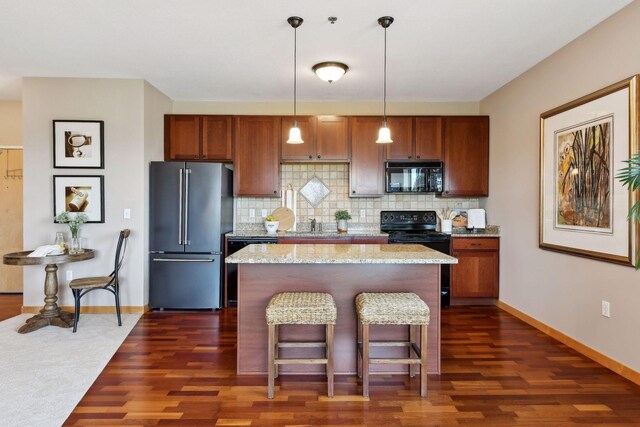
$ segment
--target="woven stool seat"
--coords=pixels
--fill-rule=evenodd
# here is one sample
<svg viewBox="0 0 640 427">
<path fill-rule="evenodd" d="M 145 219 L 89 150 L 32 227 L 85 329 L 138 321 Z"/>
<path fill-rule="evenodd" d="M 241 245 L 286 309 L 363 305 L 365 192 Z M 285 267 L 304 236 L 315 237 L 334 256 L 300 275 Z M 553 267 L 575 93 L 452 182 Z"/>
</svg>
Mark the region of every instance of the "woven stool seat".
<svg viewBox="0 0 640 427">
<path fill-rule="evenodd" d="M 267 324 L 272 325 L 292 324 L 305 325 L 310 325 L 335 324 L 337 316 L 337 308 L 333 298 L 330 294 L 326 293 L 304 292 L 285 292 L 274 295 L 271 299 L 266 309 L 266 314 Z"/>
<path fill-rule="evenodd" d="M 355 302 L 359 320 L 364 324 L 380 324 L 409 325 L 428 324 L 430 320 L 430 310 L 427 304 L 415 293 L 403 292 L 405 293 L 362 293 L 357 296 Z"/>
</svg>

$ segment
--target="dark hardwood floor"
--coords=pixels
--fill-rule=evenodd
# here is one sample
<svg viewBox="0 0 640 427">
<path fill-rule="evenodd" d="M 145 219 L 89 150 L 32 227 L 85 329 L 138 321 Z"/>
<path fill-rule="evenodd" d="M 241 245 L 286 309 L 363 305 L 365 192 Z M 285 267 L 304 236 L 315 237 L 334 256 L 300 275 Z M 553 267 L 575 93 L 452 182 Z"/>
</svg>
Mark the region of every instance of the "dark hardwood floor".
<svg viewBox="0 0 640 427">
<path fill-rule="evenodd" d="M 23 296 L 22 294 L 0 294 L 0 321 L 5 320 L 12 317 L 21 314 L 21 308 L 22 304 Z"/>
<path fill-rule="evenodd" d="M 235 310 L 212 313 L 153 312 L 144 316 L 67 420 L 67 426 L 140 425 L 292 426 L 296 425 L 389 426 L 467 425 L 498 426 L 640 425 L 640 387 L 575 352 L 496 307 L 457 307 L 443 311 L 442 326 L 443 374 L 429 376 L 429 395 L 419 399 L 419 379 L 397 375 L 372 377 L 371 399 L 363 399 L 355 378 L 350 376 L 337 377 L 335 399 L 325 398 L 326 386 L 322 376 L 284 376 L 277 380 L 276 399 L 266 399 L 266 377 L 239 377 L 235 375 Z"/>
</svg>

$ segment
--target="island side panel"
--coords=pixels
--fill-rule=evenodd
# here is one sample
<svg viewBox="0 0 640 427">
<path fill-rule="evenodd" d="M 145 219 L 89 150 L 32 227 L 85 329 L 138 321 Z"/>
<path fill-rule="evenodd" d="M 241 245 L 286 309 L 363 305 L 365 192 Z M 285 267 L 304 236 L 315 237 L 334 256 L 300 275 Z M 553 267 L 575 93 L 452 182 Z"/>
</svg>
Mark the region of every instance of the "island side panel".
<svg viewBox="0 0 640 427">
<path fill-rule="evenodd" d="M 355 296 L 361 292 L 416 292 L 431 308 L 431 320 L 428 330 L 428 373 L 440 373 L 440 264 L 238 264 L 238 339 L 237 368 L 238 374 L 267 374 L 267 327 L 265 317 L 265 309 L 270 298 L 278 292 L 293 291 L 326 292 L 332 294 L 336 302 L 338 313 L 335 335 L 335 370 L 337 374 L 356 374 L 356 329 Z M 322 340 L 324 336 L 323 328 L 314 326 L 282 326 L 281 331 L 281 340 Z M 373 339 L 397 340 L 407 336 L 406 327 L 394 326 L 372 327 Z M 295 373 L 324 372 L 324 366 L 304 365 L 290 365 L 281 367 L 281 373 Z M 407 367 L 402 365 L 376 365 L 372 367 L 372 372 L 407 372 Z M 406 357 L 406 350 L 401 348 L 378 348 L 376 354 Z M 313 354 L 314 349 L 283 349 L 285 358 L 303 354 Z"/>
</svg>

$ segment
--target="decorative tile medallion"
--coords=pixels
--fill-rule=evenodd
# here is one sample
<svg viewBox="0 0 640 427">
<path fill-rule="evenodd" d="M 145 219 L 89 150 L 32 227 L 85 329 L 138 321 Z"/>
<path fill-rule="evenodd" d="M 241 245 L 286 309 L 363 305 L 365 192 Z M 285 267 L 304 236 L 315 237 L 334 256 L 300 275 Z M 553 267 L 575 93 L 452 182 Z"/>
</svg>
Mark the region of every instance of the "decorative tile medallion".
<svg viewBox="0 0 640 427">
<path fill-rule="evenodd" d="M 332 191 L 324 184 L 324 182 L 315 175 L 298 191 L 313 207 L 317 207 Z"/>
</svg>

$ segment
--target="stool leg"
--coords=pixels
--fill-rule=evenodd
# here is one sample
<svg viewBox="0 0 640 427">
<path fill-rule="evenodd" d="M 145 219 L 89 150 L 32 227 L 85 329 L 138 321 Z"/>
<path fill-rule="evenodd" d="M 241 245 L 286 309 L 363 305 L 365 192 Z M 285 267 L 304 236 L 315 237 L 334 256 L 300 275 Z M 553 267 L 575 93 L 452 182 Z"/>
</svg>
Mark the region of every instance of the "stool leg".
<svg viewBox="0 0 640 427">
<path fill-rule="evenodd" d="M 279 358 L 279 333 L 280 327 L 279 325 L 275 325 L 274 338 L 274 360 Z M 276 364 L 274 367 L 275 378 L 279 378 L 279 365 Z"/>
<path fill-rule="evenodd" d="M 369 397 L 369 324 L 363 324 L 362 327 L 362 375 L 363 393 L 363 397 Z"/>
<path fill-rule="evenodd" d="M 275 332 L 276 326 L 269 323 L 268 328 L 268 398 L 270 399 L 274 398 L 275 369 L 275 352 L 274 348 L 275 338 Z"/>
<path fill-rule="evenodd" d="M 329 323 L 326 327 L 326 352 L 327 364 L 326 371 L 327 369 L 328 390 L 328 397 L 334 397 L 334 350 L 333 346 L 334 340 L 334 325 Z"/>
<path fill-rule="evenodd" d="M 408 353 L 409 358 L 412 358 L 413 350 L 413 343 L 417 342 L 416 341 L 415 336 L 415 329 L 414 325 L 408 325 L 409 331 L 409 348 L 408 346 L 409 355 Z M 416 369 L 415 365 L 410 363 L 409 368 L 409 374 L 411 378 L 415 377 Z"/>
<path fill-rule="evenodd" d="M 356 350 L 357 366 L 357 376 L 358 378 L 362 378 L 362 358 L 361 360 L 362 355 L 361 351 L 362 339 L 362 324 L 358 318 L 357 325 L 357 346 Z"/>
<path fill-rule="evenodd" d="M 420 325 L 421 335 L 420 356 L 421 360 L 420 371 L 420 390 L 421 397 L 427 397 L 427 329 L 429 325 L 425 324 Z"/>
</svg>

